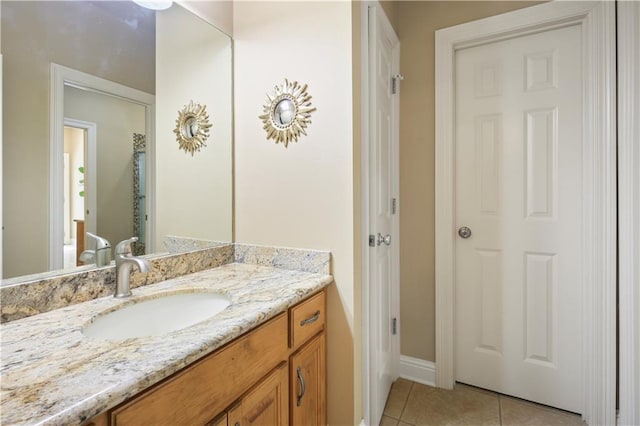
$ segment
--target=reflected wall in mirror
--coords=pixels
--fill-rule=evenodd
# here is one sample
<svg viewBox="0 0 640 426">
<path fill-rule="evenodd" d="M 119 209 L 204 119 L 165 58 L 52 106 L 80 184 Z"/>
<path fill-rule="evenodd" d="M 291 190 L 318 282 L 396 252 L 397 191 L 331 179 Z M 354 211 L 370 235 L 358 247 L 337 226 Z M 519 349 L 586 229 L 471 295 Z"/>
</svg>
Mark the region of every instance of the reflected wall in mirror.
<svg viewBox="0 0 640 426">
<path fill-rule="evenodd" d="M 60 260 L 66 243 L 76 251 L 85 231 L 93 232 L 109 240 L 112 245 L 135 234 L 144 238 L 146 245 L 135 248 L 150 253 L 166 251 L 163 242 L 168 235 L 226 242 L 232 240 L 231 41 L 228 36 L 177 4 L 164 11 L 153 12 L 131 2 L 87 1 L 49 2 L 1 1 L 1 50 L 3 62 L 3 278 L 39 273 L 63 266 L 52 263 L 51 235 L 60 235 Z M 49 156 L 53 137 L 49 124 L 52 62 L 150 95 L 154 101 L 150 113 L 136 103 L 68 84 L 64 88 L 64 110 L 59 125 L 61 140 L 66 133 L 68 142 L 55 159 Z M 194 97 L 206 104 L 214 126 L 208 143 L 195 158 L 175 150 L 175 113 Z M 50 164 L 60 164 L 60 191 L 51 191 Z M 145 150 L 136 149 L 135 134 L 146 139 Z M 122 105 L 108 114 L 98 109 L 117 102 Z M 53 207 L 60 204 L 60 221 L 52 221 Z M 91 227 L 76 235 L 80 225 Z M 91 155 L 95 155 L 95 166 L 91 168 Z M 105 122 L 107 116 L 115 117 L 109 124 Z M 96 145 L 91 147 L 91 131 Z"/>
</svg>

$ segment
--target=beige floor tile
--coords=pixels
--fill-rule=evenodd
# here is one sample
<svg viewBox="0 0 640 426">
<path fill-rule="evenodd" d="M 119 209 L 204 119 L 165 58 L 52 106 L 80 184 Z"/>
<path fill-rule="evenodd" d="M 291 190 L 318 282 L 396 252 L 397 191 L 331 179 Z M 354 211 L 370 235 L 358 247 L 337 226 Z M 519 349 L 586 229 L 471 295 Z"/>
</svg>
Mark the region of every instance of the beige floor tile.
<svg viewBox="0 0 640 426">
<path fill-rule="evenodd" d="M 381 418 L 380 426 L 397 426 L 398 424 L 398 420 L 390 417 L 386 416 L 383 415 L 382 420 Z"/>
<path fill-rule="evenodd" d="M 385 416 L 391 417 L 399 420 L 413 384 L 413 382 L 400 378 L 399 377 L 392 385 L 391 389 L 383 414 Z"/>
<path fill-rule="evenodd" d="M 542 426 L 582 426 L 586 424 L 582 421 L 579 415 L 569 413 L 559 410 L 512 398 L 501 396 L 500 399 L 502 419 L 503 426 L 525 426 L 529 425 Z"/>
<path fill-rule="evenodd" d="M 497 397 L 499 394 L 495 392 L 481 388 L 456 382 L 455 384 L 456 388 L 463 388 L 472 391 L 474 391 Z"/>
<path fill-rule="evenodd" d="M 472 425 L 476 426 L 485 425 L 500 425 L 499 401 L 497 395 L 463 385 L 458 385 L 452 390 L 439 389 L 419 384 L 414 384 L 401 417 L 401 421 L 419 426 L 426 425 Z"/>
<path fill-rule="evenodd" d="M 416 425 L 411 425 L 411 424 L 400 421 L 398 424 L 398 426 L 414 426 Z"/>
</svg>

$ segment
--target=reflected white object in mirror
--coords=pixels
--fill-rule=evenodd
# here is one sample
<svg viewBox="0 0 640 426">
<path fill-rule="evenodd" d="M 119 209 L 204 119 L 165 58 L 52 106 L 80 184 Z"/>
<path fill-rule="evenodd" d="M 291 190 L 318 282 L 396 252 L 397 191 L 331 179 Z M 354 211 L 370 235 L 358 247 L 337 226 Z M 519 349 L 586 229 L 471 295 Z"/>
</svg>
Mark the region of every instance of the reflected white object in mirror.
<svg viewBox="0 0 640 426">
<path fill-rule="evenodd" d="M 286 126 L 290 124 L 294 118 L 296 110 L 295 105 L 290 99 L 286 98 L 279 101 L 274 110 L 274 121 L 278 124 L 282 126 Z"/>
</svg>

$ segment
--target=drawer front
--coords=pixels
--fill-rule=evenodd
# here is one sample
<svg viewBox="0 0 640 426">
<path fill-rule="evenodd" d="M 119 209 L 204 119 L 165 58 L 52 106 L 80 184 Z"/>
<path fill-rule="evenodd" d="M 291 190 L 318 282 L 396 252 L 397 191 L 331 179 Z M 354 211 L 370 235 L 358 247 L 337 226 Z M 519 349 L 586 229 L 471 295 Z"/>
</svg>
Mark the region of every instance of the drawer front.
<svg viewBox="0 0 640 426">
<path fill-rule="evenodd" d="M 290 309 L 290 347 L 297 348 L 310 338 L 325 328 L 324 327 L 326 314 L 326 301 L 325 290 L 295 306 Z"/>
<path fill-rule="evenodd" d="M 192 365 L 165 382 L 144 393 L 112 411 L 111 415 L 112 425 L 139 425 L 143 424 L 164 425 L 204 425 L 228 406 L 244 392 L 281 362 L 287 358 L 287 315 L 283 313 L 260 327 Z"/>
</svg>

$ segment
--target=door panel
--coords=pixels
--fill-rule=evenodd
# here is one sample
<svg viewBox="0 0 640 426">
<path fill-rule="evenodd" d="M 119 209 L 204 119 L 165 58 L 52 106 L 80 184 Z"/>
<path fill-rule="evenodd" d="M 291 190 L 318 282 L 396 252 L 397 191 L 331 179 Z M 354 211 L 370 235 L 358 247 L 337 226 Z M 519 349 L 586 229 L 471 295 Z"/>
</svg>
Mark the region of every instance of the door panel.
<svg viewBox="0 0 640 426">
<path fill-rule="evenodd" d="M 397 197 L 397 159 L 393 145 L 398 143 L 398 94 L 392 93 L 392 77 L 398 72 L 399 60 L 399 42 L 388 21 L 379 7 L 369 7 L 369 14 L 370 106 L 369 169 L 369 196 L 370 234 L 376 236 L 389 237 L 385 242 L 377 241 L 369 250 L 369 265 L 370 347 L 370 393 L 370 420 L 372 424 L 379 422 L 393 381 L 397 378 L 399 347 L 397 335 L 392 334 L 392 318 L 397 318 L 399 310 L 397 272 L 394 258 L 398 236 L 394 229 L 394 213 L 392 209 L 392 199 Z"/>
<path fill-rule="evenodd" d="M 456 224 L 472 228 L 472 237 L 456 239 L 456 380 L 523 398 L 577 412 L 581 409 L 582 338 L 580 302 L 582 295 L 581 235 L 582 219 L 581 199 L 582 171 L 582 64 L 580 27 L 573 26 L 456 51 Z"/>
</svg>

